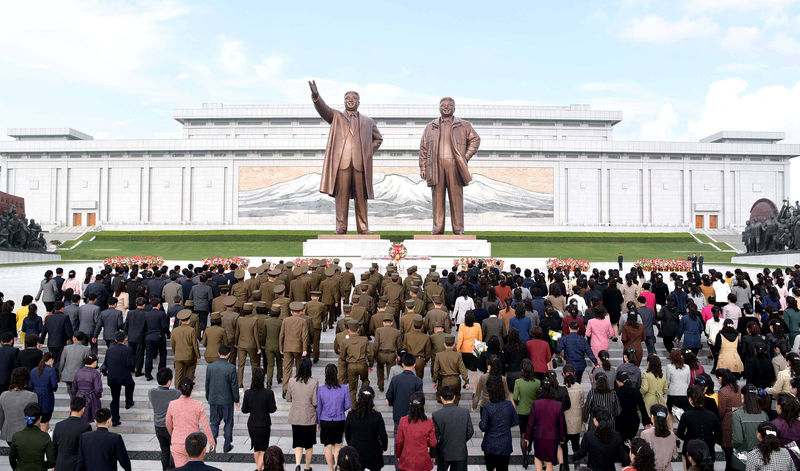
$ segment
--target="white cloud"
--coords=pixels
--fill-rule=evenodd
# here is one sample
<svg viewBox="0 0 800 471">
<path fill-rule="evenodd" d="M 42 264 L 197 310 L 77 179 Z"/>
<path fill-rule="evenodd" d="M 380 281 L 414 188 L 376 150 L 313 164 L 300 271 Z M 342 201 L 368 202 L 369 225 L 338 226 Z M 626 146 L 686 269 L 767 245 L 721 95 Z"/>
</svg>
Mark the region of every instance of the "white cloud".
<svg viewBox="0 0 800 471">
<path fill-rule="evenodd" d="M 244 52 L 243 44 L 241 41 L 228 38 L 224 35 L 220 39 L 222 43 L 220 50 L 220 63 L 226 73 L 237 74 L 243 71 L 248 60 Z"/>
<path fill-rule="evenodd" d="M 788 56 L 800 56 L 800 41 L 782 32 L 778 32 L 769 44 L 769 47 L 777 53 Z"/>
<path fill-rule="evenodd" d="M 762 36 L 759 27 L 745 26 L 734 26 L 728 28 L 725 38 L 723 40 L 723 44 L 729 48 L 741 52 L 749 52 L 753 50 L 754 43 Z"/>
<path fill-rule="evenodd" d="M 138 89 L 146 85 L 148 79 L 141 71 L 144 64 L 153 59 L 170 37 L 170 21 L 187 14 L 189 9 L 176 2 L 137 2 L 132 4 L 74 0 L 48 0 L 37 2 L 7 2 L 0 18 L 0 48 L 3 52 L 0 64 L 4 64 L 4 73 L 13 73 L 18 64 L 25 63 L 28 68 L 49 70 L 58 77 L 125 90 Z"/>
<path fill-rule="evenodd" d="M 620 33 L 622 38 L 648 43 L 663 44 L 707 37 L 714 35 L 720 27 L 709 17 L 685 17 L 675 22 L 658 15 L 649 15 L 642 18 L 634 19 L 632 23 Z"/>
<path fill-rule="evenodd" d="M 688 122 L 688 129 L 693 138 L 701 138 L 722 130 L 783 131 L 786 135 L 786 142 L 800 142 L 800 80 L 791 88 L 777 85 L 764 87 L 747 94 L 748 83 L 744 79 L 737 77 L 713 82 L 710 86 L 705 101 L 704 109 L 697 120 Z"/>
<path fill-rule="evenodd" d="M 181 73 L 176 76 L 176 79 L 181 80 L 185 80 L 185 79 L 189 78 L 189 74 L 184 72 L 185 73 Z"/>
<path fill-rule="evenodd" d="M 656 119 L 642 124 L 641 133 L 641 138 L 645 140 L 657 140 L 674 139 L 675 135 L 675 127 L 678 123 L 679 117 L 672 104 L 666 103 L 661 108 Z"/>
</svg>

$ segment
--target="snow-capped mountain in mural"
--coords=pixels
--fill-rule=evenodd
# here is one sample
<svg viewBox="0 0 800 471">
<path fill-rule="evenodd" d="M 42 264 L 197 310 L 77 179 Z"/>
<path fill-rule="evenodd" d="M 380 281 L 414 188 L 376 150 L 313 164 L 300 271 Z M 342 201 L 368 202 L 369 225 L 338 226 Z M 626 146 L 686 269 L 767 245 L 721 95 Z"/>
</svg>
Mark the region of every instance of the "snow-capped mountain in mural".
<svg viewBox="0 0 800 471">
<path fill-rule="evenodd" d="M 327 195 L 319 192 L 320 173 L 310 173 L 297 178 L 252 191 L 239 192 L 239 217 L 258 217 L 288 215 L 295 210 L 310 213 L 328 214 L 334 211 L 334 200 Z M 505 213 L 507 217 L 524 218 L 553 217 L 553 194 L 533 192 L 518 186 L 492 179 L 480 174 L 472 174 L 473 180 L 464 190 L 464 213 Z M 431 190 L 418 175 L 403 175 L 375 173 L 373 185 L 375 199 L 369 201 L 369 212 L 384 217 L 403 217 L 413 219 L 425 219 L 431 216 Z"/>
</svg>

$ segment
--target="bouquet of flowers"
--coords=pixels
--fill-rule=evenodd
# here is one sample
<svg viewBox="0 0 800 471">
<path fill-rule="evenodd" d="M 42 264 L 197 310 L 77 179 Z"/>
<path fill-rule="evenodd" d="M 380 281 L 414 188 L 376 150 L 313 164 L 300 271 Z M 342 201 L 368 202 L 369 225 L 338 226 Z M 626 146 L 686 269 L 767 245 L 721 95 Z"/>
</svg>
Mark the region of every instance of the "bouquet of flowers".
<svg viewBox="0 0 800 471">
<path fill-rule="evenodd" d="M 483 352 L 487 350 L 487 343 L 483 342 L 476 339 L 474 341 L 473 355 L 477 357 L 481 357 L 480 356 Z"/>
<path fill-rule="evenodd" d="M 325 266 L 326 268 L 332 264 L 332 259 L 324 258 L 318 258 L 296 258 L 294 261 L 294 266 L 296 267 L 302 265 L 310 266 L 311 263 L 315 261 L 318 263 L 321 262 L 325 262 Z"/>
<path fill-rule="evenodd" d="M 496 266 L 499 261 L 499 269 L 502 270 L 504 265 L 504 261 L 500 259 L 496 258 L 485 258 L 465 257 L 453 260 L 453 266 L 458 267 L 462 270 L 466 270 L 469 264 L 473 262 L 477 266 L 481 264 L 487 267 L 492 267 Z"/>
<path fill-rule="evenodd" d="M 656 259 L 641 259 L 637 260 L 636 265 L 646 271 L 673 272 L 687 272 L 691 270 L 691 262 L 684 259 L 664 259 L 658 258 Z"/>
<path fill-rule="evenodd" d="M 159 267 L 164 264 L 164 260 L 162 257 L 152 256 L 130 256 L 128 257 L 111 257 L 104 259 L 103 264 L 116 268 L 116 267 L 137 265 L 140 266 L 146 264 L 151 267 Z"/>
<path fill-rule="evenodd" d="M 391 260 L 395 263 L 399 262 L 406 257 L 408 251 L 407 251 L 406 247 L 402 244 L 393 244 L 389 250 L 389 255 Z"/>
<path fill-rule="evenodd" d="M 588 271 L 591 263 L 583 259 L 575 259 L 571 258 L 561 259 L 552 258 L 547 260 L 546 265 L 547 269 L 551 269 L 555 270 L 559 268 L 563 271 L 568 271 L 573 272 L 576 268 L 583 272 Z"/>
<path fill-rule="evenodd" d="M 217 257 L 213 258 L 204 258 L 202 261 L 203 265 L 216 266 L 222 264 L 226 269 L 232 264 L 236 264 L 239 269 L 246 269 L 249 265 L 249 259 L 241 257 Z"/>
</svg>

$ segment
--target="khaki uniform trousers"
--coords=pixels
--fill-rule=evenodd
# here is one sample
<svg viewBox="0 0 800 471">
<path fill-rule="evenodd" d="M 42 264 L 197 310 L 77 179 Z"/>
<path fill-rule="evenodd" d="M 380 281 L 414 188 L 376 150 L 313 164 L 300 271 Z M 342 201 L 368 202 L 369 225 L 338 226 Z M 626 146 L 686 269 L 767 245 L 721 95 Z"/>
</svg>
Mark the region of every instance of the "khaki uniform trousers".
<svg viewBox="0 0 800 471">
<path fill-rule="evenodd" d="M 389 371 L 396 361 L 396 351 L 379 351 L 376 358 L 377 374 L 378 387 L 382 390 L 384 389 L 384 380 L 388 375 Z"/>
<path fill-rule="evenodd" d="M 273 369 L 277 377 L 277 381 L 281 383 L 283 376 L 283 358 L 280 354 L 279 350 L 269 350 L 265 349 L 264 351 L 266 371 L 266 378 L 267 384 L 271 385 L 273 380 Z"/>
<path fill-rule="evenodd" d="M 351 403 L 355 403 L 357 391 L 359 390 L 358 385 L 359 378 L 361 379 L 362 387 L 370 385 L 368 374 L 369 371 L 366 363 L 362 361 L 360 362 L 347 363 L 347 370 L 349 390 L 351 398 Z"/>
<path fill-rule="evenodd" d="M 455 392 L 455 398 L 454 398 L 456 407 L 459 404 L 461 396 L 461 380 L 459 375 L 441 375 L 436 394 L 437 401 L 441 403 L 441 391 L 444 386 L 449 386 L 453 388 Z"/>
<path fill-rule="evenodd" d="M 321 329 L 313 328 L 311 330 L 312 343 L 313 355 L 313 362 L 316 363 L 318 362 L 320 355 L 320 345 Z"/>
<path fill-rule="evenodd" d="M 231 349 L 231 353 L 228 359 L 231 364 L 236 365 L 238 356 L 237 348 L 232 346 Z"/>
<path fill-rule="evenodd" d="M 283 374 L 282 376 L 284 380 L 282 386 L 283 391 L 286 391 L 288 387 L 288 379 L 292 377 L 292 369 L 294 365 L 295 371 L 299 370 L 300 363 L 303 357 L 301 352 L 284 352 L 283 365 Z"/>
<path fill-rule="evenodd" d="M 327 320 L 323 319 L 323 329 L 327 324 L 327 328 L 333 328 L 338 317 L 338 311 L 335 304 L 326 304 L 327 314 Z"/>
<path fill-rule="evenodd" d="M 424 379 L 424 375 L 426 360 L 422 358 L 417 357 L 416 360 L 415 371 L 416 369 L 416 374 L 420 379 Z"/>
<path fill-rule="evenodd" d="M 239 348 L 238 352 L 237 371 L 239 388 L 243 388 L 243 383 L 244 369 L 247 357 L 249 356 L 251 368 L 253 371 L 260 366 L 260 359 L 258 355 L 258 348 Z"/>
<path fill-rule="evenodd" d="M 179 383 L 181 378 L 188 377 L 194 380 L 195 376 L 195 371 L 197 363 L 197 359 L 193 360 L 181 361 L 175 360 L 175 377 Z"/>
</svg>

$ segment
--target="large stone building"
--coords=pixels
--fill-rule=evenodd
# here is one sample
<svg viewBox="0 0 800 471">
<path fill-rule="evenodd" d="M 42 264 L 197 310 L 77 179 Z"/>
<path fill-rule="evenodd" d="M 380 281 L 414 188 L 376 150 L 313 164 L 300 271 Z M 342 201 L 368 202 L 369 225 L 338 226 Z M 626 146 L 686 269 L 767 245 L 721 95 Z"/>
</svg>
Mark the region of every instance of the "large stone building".
<svg viewBox="0 0 800 471">
<path fill-rule="evenodd" d="M 333 199 L 319 192 L 319 175 L 329 127 L 310 105 L 229 106 L 206 103 L 202 108 L 177 110 L 174 118 L 184 126 L 182 139 L 97 140 L 72 129 L 9 129 L 14 141 L 0 142 L 0 190 L 25 198 L 28 216 L 45 226 L 93 225 L 121 229 L 193 227 L 202 228 L 332 229 Z M 612 140 L 612 129 L 622 118 L 621 112 L 593 110 L 587 105 L 553 106 L 458 105 L 456 115 L 471 121 L 481 137 L 480 150 L 469 164 L 475 179 L 465 190 L 466 230 L 549 230 L 553 228 L 607 230 L 685 230 L 693 228 L 738 228 L 744 225 L 753 202 L 766 197 L 778 203 L 789 195 L 789 159 L 800 154 L 800 145 L 781 144 L 783 132 L 720 132 L 698 142 L 649 142 Z M 418 148 L 424 125 L 439 115 L 436 105 L 363 105 L 361 111 L 374 118 L 385 139 L 375 158 L 375 198 L 369 204 L 371 230 L 430 229 L 430 191 L 419 177 Z"/>
</svg>

